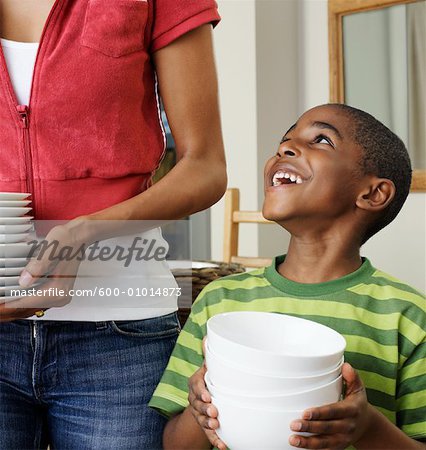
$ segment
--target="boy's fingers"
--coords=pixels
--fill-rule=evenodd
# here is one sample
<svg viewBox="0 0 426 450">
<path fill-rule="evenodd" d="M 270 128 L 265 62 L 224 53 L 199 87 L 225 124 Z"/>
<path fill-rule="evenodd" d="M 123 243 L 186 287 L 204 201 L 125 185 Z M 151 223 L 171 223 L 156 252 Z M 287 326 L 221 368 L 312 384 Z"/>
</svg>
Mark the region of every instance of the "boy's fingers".
<svg viewBox="0 0 426 450">
<path fill-rule="evenodd" d="M 344 442 L 341 435 L 325 435 L 309 437 L 306 437 L 298 435 L 293 435 L 289 437 L 289 442 L 292 446 L 305 449 L 313 449 L 336 450 L 345 449 L 349 444 L 349 442 Z"/>
<path fill-rule="evenodd" d="M 340 401 L 342 402 L 335 403 L 321 407 L 305 410 L 302 416 L 302 419 L 310 421 L 313 420 L 327 420 L 342 419 L 351 417 L 355 417 L 357 414 L 357 406 L 353 404 L 346 401 Z"/>
<path fill-rule="evenodd" d="M 346 383 L 346 397 L 361 391 L 364 390 L 363 384 L 356 370 L 348 363 L 344 363 L 342 367 L 342 374 L 343 378 Z"/>
<path fill-rule="evenodd" d="M 217 418 L 218 414 L 217 409 L 210 403 L 206 403 L 202 401 L 195 399 L 194 401 L 190 402 L 192 407 L 200 414 L 214 419 Z"/>
<path fill-rule="evenodd" d="M 340 433 L 351 434 L 355 431 L 355 421 L 339 420 L 311 421 L 294 420 L 290 425 L 291 430 L 297 432 L 307 432 L 317 434 L 336 434 Z"/>
</svg>

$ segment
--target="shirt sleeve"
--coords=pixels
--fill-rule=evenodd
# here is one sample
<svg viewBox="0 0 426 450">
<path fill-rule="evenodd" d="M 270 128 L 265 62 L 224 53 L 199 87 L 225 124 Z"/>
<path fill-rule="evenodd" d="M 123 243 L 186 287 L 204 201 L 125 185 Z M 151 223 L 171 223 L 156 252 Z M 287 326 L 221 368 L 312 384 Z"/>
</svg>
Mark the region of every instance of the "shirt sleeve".
<svg viewBox="0 0 426 450">
<path fill-rule="evenodd" d="M 409 436 L 414 439 L 426 439 L 426 340 L 425 335 L 422 342 L 418 345 L 405 362 L 400 371 L 397 392 L 397 425 Z"/>
<path fill-rule="evenodd" d="M 169 44 L 184 34 L 206 23 L 211 23 L 214 27 L 220 20 L 220 18 L 215 0 L 155 0 L 154 5 L 154 19 L 151 46 L 152 53 Z"/>
<path fill-rule="evenodd" d="M 202 347 L 202 342 L 206 332 L 207 312 L 204 308 L 196 314 L 192 311 L 185 325 L 180 334 L 165 371 L 148 405 L 167 417 L 171 417 L 183 411 L 188 405 L 188 379 L 204 364 L 204 359 Z M 203 294 L 202 292 L 194 304 L 202 300 Z"/>
</svg>

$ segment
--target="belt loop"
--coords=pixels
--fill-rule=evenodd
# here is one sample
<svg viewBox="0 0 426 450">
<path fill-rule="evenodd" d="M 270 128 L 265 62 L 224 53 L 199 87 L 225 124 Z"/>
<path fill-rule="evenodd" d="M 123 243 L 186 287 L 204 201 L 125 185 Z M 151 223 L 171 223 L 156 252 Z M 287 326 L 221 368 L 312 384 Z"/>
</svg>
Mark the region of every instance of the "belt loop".
<svg viewBox="0 0 426 450">
<path fill-rule="evenodd" d="M 107 323 L 104 321 L 100 322 L 96 322 L 95 324 L 96 326 L 96 330 L 102 330 L 107 328 Z"/>
</svg>

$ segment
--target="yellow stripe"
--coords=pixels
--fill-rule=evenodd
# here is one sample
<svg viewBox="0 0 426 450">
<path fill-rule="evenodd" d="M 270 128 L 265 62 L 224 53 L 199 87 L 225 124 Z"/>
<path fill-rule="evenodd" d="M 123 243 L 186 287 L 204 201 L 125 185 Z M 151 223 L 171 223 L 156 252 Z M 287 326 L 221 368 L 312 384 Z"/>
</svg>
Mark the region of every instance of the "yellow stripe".
<svg viewBox="0 0 426 450">
<path fill-rule="evenodd" d="M 397 400 L 398 410 L 414 409 L 424 407 L 426 407 L 426 389 L 423 390 L 407 394 L 401 397 Z"/>
<path fill-rule="evenodd" d="M 409 436 L 415 438 L 426 438 L 426 421 L 423 422 L 402 426 L 402 430 Z"/>
<path fill-rule="evenodd" d="M 198 354 L 202 356 L 203 356 L 202 345 L 202 340 L 199 339 L 194 336 L 190 333 L 184 330 L 182 330 L 179 336 L 178 341 L 179 344 L 188 348 L 194 351 Z"/>
<path fill-rule="evenodd" d="M 224 288 L 229 290 L 242 289 L 246 289 L 261 288 L 265 287 L 270 286 L 269 281 L 265 278 L 251 277 L 244 280 L 235 280 L 234 278 L 228 279 L 224 279 L 220 280 L 220 283 L 214 283 L 209 284 L 203 289 L 203 293 L 210 293 L 215 291 L 215 290 Z"/>
<path fill-rule="evenodd" d="M 175 403 L 185 408 L 189 405 L 188 398 L 188 393 L 185 392 L 169 384 L 160 383 L 156 389 L 152 398 L 161 398 L 166 399 Z"/>
<path fill-rule="evenodd" d="M 425 376 L 426 358 L 422 358 L 407 366 L 401 371 L 401 375 L 400 382 L 407 380 L 411 378 L 419 376 Z"/>
<path fill-rule="evenodd" d="M 296 314 L 309 315 L 308 312 L 311 308 L 312 313 L 320 317 L 329 317 L 332 312 L 333 318 L 340 319 L 346 319 L 354 316 L 348 312 L 348 310 L 359 309 L 347 304 L 344 305 L 338 302 L 332 302 L 335 308 L 318 308 L 318 304 L 316 300 L 302 302 L 298 300 L 277 297 L 267 299 L 267 302 L 263 299 L 255 300 L 249 303 L 245 303 L 230 299 L 224 299 L 220 302 L 214 305 L 209 306 L 209 315 L 213 316 L 225 311 L 242 311 L 246 310 L 270 312 L 283 310 L 282 311 L 289 314 Z M 398 350 L 397 346 L 386 346 L 378 343 L 371 339 L 359 335 L 353 336 L 345 335 L 348 345 L 347 350 L 370 355 L 380 354 L 381 358 L 396 364 L 398 363 Z M 282 303 L 287 299 L 284 310 Z M 196 319 L 199 319 L 199 314 L 194 315 Z M 342 310 L 347 314 L 341 314 Z M 376 315 L 383 319 L 382 315 Z M 378 323 L 383 324 L 380 320 Z"/>
<path fill-rule="evenodd" d="M 370 356 L 386 361 L 387 363 L 398 364 L 398 346 L 386 346 L 382 345 L 371 339 L 363 336 L 357 335 L 343 335 L 347 341 L 346 351 L 353 352 Z"/>
<path fill-rule="evenodd" d="M 362 370 L 357 370 L 360 376 L 364 383 L 368 388 L 376 390 L 392 396 L 396 395 L 395 394 L 395 386 L 396 382 L 393 378 L 389 378 L 375 373 Z"/>
<path fill-rule="evenodd" d="M 199 369 L 199 366 L 194 365 L 186 361 L 176 357 L 172 355 L 169 361 L 169 363 L 167 367 L 167 370 L 173 371 L 185 377 L 189 378 L 193 375 L 195 371 Z"/>
<path fill-rule="evenodd" d="M 425 337 L 425 331 L 418 325 L 402 314 L 400 317 L 400 325 L 399 330 L 401 334 L 416 346 L 420 344 Z"/>
<path fill-rule="evenodd" d="M 397 312 L 389 314 L 378 314 L 352 304 L 329 300 L 326 303 L 318 300 L 303 300 L 286 297 L 270 297 L 268 298 L 254 300 L 248 303 L 229 298 L 225 298 L 219 302 L 208 307 L 210 316 L 228 311 L 241 310 L 263 311 L 268 312 L 275 311 L 290 314 L 316 315 L 322 317 L 332 317 L 338 319 L 344 319 L 355 320 L 379 330 L 388 331 L 394 331 L 401 319 L 401 315 Z M 418 337 L 421 331 L 420 327 L 405 317 L 403 320 L 410 336 L 406 336 L 409 340 L 411 335 Z M 202 312 L 192 315 L 202 326 L 204 324 L 200 321 Z M 320 303 L 322 308 L 317 308 Z M 356 319 L 362 317 L 362 320 Z"/>
<path fill-rule="evenodd" d="M 395 299 L 402 300 L 409 302 L 424 310 L 424 304 L 425 298 L 419 295 L 399 289 L 393 286 L 370 285 L 364 284 L 360 284 L 353 287 L 347 289 L 347 291 L 354 292 L 361 295 L 369 296 L 377 300 L 387 300 L 395 298 Z"/>
</svg>

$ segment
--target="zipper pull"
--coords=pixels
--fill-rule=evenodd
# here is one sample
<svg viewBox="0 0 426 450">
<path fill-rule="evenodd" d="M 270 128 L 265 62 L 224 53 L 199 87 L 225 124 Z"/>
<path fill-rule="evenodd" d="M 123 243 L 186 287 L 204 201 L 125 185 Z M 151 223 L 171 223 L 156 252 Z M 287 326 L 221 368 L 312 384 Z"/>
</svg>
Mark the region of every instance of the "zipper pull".
<svg viewBox="0 0 426 450">
<path fill-rule="evenodd" d="M 17 110 L 21 120 L 22 126 L 24 128 L 28 128 L 29 124 L 28 115 L 29 117 L 29 109 L 27 105 L 17 105 Z"/>
</svg>

